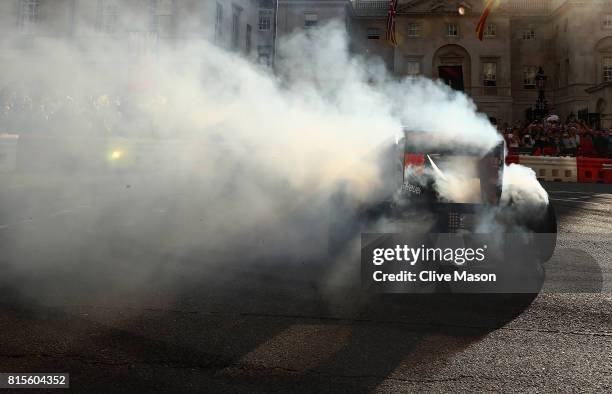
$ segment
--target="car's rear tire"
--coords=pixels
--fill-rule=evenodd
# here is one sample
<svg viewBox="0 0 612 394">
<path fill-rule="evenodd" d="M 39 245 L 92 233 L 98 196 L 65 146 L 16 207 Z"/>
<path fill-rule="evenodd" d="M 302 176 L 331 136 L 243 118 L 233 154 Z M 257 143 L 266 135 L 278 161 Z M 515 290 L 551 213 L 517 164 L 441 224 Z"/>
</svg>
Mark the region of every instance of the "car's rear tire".
<svg viewBox="0 0 612 394">
<path fill-rule="evenodd" d="M 551 204 L 549 204 L 546 219 L 543 223 L 543 228 L 548 235 L 547 242 L 543 251 L 542 256 L 543 262 L 549 261 L 552 257 L 554 253 L 556 247 L 557 241 L 558 227 L 555 209 Z"/>
<path fill-rule="evenodd" d="M 553 257 L 557 242 L 557 221 L 554 207 L 549 203 L 546 208 L 546 212 L 528 225 L 529 230 L 536 234 L 535 239 L 536 245 L 533 247 L 536 248 L 542 263 L 549 261 Z"/>
</svg>

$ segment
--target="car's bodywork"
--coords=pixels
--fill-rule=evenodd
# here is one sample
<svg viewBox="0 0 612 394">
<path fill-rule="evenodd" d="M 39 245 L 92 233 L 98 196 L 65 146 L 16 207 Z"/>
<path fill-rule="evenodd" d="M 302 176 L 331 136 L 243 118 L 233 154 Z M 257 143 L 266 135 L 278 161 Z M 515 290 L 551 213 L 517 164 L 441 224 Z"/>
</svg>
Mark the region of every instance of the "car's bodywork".
<svg viewBox="0 0 612 394">
<path fill-rule="evenodd" d="M 339 203 L 333 204 L 330 231 L 330 250 L 333 254 L 341 251 L 348 240 L 352 239 L 361 232 L 403 232 L 417 231 L 429 233 L 479 233 L 493 231 L 508 233 L 523 232 L 527 234 L 552 234 L 540 239 L 537 245 L 540 263 L 546 261 L 552 256 L 556 243 L 557 226 L 554 211 L 550 204 L 535 204 L 530 207 L 519 206 L 502 198 L 504 187 L 505 147 L 502 139 L 490 149 L 460 144 L 455 141 L 435 139 L 432 133 L 406 131 L 403 137 L 395 144 L 393 156 L 393 175 L 387 174 L 394 182 L 386 198 L 367 204 L 355 204 L 348 208 L 345 203 L 350 200 L 345 196 L 337 199 Z M 382 222 L 388 227 L 380 227 Z"/>
<path fill-rule="evenodd" d="M 402 183 L 394 198 L 395 202 L 401 209 L 432 213 L 436 215 L 434 231 L 439 232 L 456 232 L 462 230 L 472 230 L 476 224 L 475 216 L 494 206 L 498 206 L 501 200 L 504 165 L 504 145 L 502 141 L 487 151 L 467 146 L 462 146 L 453 143 L 443 144 L 432 144 L 428 133 L 422 133 L 406 131 L 403 139 L 399 141 L 396 147 L 401 168 L 401 177 Z M 421 143 L 426 139 L 430 144 Z"/>
</svg>

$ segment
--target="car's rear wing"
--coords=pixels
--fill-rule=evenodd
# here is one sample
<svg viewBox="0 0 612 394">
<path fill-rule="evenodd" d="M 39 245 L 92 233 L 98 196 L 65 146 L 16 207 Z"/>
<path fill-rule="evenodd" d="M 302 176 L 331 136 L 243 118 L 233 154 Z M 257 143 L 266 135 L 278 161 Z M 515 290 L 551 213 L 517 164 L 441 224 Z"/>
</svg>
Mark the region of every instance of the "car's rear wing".
<svg viewBox="0 0 612 394">
<path fill-rule="evenodd" d="M 461 138 L 443 138 L 434 133 L 428 132 L 404 130 L 403 140 L 400 142 L 404 147 L 405 154 L 439 154 L 446 155 L 450 154 L 457 155 L 481 155 L 479 156 L 493 155 L 503 158 L 505 154 L 505 144 L 502 137 L 498 144 L 483 154 L 483 148 L 475 141 L 473 144 L 467 143 Z"/>
</svg>

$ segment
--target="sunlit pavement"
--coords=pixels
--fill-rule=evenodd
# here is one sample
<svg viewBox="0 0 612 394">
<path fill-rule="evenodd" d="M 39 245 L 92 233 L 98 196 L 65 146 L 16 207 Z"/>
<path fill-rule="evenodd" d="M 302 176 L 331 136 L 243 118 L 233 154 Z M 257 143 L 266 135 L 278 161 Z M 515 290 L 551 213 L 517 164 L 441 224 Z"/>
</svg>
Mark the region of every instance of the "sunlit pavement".
<svg viewBox="0 0 612 394">
<path fill-rule="evenodd" d="M 54 182 L 53 203 L 43 207 L 28 198 L 28 187 L 15 182 L 0 192 L 3 202 L 20 201 L 20 210 L 2 210 L 0 225 L 2 292 L 0 364 L 1 372 L 70 372 L 73 390 L 286 391 L 499 391 L 612 392 L 612 236 L 612 187 L 608 185 L 581 185 L 554 183 L 546 185 L 559 216 L 560 236 L 556 257 L 583 252 L 585 265 L 573 264 L 571 272 L 549 267 L 550 273 L 571 278 L 593 278 L 589 292 L 545 293 L 533 296 L 391 296 L 368 298 L 328 281 L 329 269 L 325 262 L 298 261 L 276 256 L 273 261 L 258 261 L 245 266 L 239 262 L 216 261 L 209 255 L 199 255 L 196 247 L 189 253 L 180 253 L 175 249 L 141 243 L 128 229 L 141 225 L 130 220 L 131 210 L 151 212 L 145 217 L 150 230 L 163 232 L 166 211 L 174 209 L 171 199 L 157 199 L 147 204 L 129 205 L 134 186 L 128 180 L 102 193 L 76 193 L 69 182 L 59 188 Z M 102 234 L 90 225 L 101 222 L 88 216 L 91 206 L 103 206 L 105 200 L 126 199 L 125 210 L 103 211 L 111 230 Z M 114 250 L 100 250 L 96 242 L 119 233 L 131 235 L 114 243 Z M 32 264 L 22 267 L 13 265 L 15 253 Z M 45 258 L 46 248 L 62 245 L 61 251 Z"/>
</svg>

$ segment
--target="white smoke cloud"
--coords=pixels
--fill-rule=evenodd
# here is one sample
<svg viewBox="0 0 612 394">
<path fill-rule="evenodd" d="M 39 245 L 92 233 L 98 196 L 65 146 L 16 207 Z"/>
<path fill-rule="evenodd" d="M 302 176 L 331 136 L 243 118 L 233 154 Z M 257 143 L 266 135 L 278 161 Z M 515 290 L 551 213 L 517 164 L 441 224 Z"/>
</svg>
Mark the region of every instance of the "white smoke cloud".
<svg viewBox="0 0 612 394">
<path fill-rule="evenodd" d="M 529 205 L 546 206 L 549 202 L 547 193 L 537 179 L 535 172 L 530 168 L 515 164 L 511 164 L 505 168 L 504 175 L 503 184 L 502 203 L 506 205 L 511 204 L 515 204 L 519 206 Z"/>
<path fill-rule="evenodd" d="M 483 153 L 499 143 L 500 137 L 467 96 L 425 78 L 397 79 L 386 72 L 381 62 L 350 55 L 346 30 L 335 22 L 307 34 L 297 33 L 279 44 L 278 76 L 240 57 L 204 41 L 170 46 L 159 45 L 155 53 L 129 64 L 136 57 L 115 41 L 97 43 L 103 52 L 56 39 L 39 40 L 35 48 L 6 55 L 16 60 L 0 65 L 0 73 L 7 82 L 4 90 L 19 89 L 36 98 L 42 116 L 9 124 L 12 129 L 29 135 L 58 137 L 64 144 L 81 137 L 102 139 L 128 155 L 137 153 L 145 159 L 130 162 L 128 157 L 122 173 L 106 172 L 104 176 L 116 177 L 111 183 L 131 186 L 131 195 L 142 201 L 126 212 L 136 224 L 129 230 L 106 227 L 109 213 L 125 209 L 121 200 L 93 207 L 97 250 L 111 249 L 120 235 L 145 239 L 144 245 L 166 251 L 196 249 L 211 259 L 233 259 L 238 248 L 250 257 L 290 252 L 307 259 L 326 251 L 332 195 L 343 186 L 349 204 L 375 200 L 387 193 L 389 173 L 381 173 L 381 155 L 391 163 L 394 158 L 383 155 L 403 128 L 433 132 L 432 144 L 440 142 L 467 145 Z M 163 231 L 151 231 L 149 214 L 160 204 L 165 215 Z M 146 87 L 135 91 L 126 88 L 135 80 Z M 128 174 L 136 165 L 144 176 Z M 87 155 L 78 158 L 74 165 L 92 159 Z M 516 182 L 511 166 L 509 181 Z M 28 130 L 18 130 L 26 123 Z"/>
<path fill-rule="evenodd" d="M 448 201 L 459 203 L 467 203 L 478 204 L 485 203 L 482 201 L 481 184 L 478 168 L 479 156 L 452 156 L 443 162 L 437 164 L 429 157 L 427 158 L 434 163 L 431 165 L 441 166 L 437 170 L 432 173 L 436 183 L 436 188 L 439 194 Z"/>
</svg>

